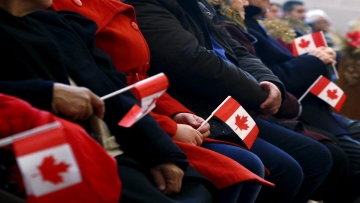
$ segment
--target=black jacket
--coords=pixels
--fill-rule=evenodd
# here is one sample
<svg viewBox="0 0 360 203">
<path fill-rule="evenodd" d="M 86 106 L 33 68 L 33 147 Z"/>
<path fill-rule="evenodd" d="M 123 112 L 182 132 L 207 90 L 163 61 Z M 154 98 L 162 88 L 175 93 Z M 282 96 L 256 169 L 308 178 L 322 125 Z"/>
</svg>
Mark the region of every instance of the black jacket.
<svg viewBox="0 0 360 203">
<path fill-rule="evenodd" d="M 207 9 L 212 9 L 211 5 L 204 1 L 201 3 L 207 7 L 200 8 L 196 0 L 125 0 L 125 3 L 131 4 L 135 7 L 138 23 L 141 30 L 147 41 L 150 48 L 151 64 L 149 74 L 155 74 L 163 71 L 169 78 L 170 82 L 170 89 L 169 93 L 189 108 L 198 114 L 204 116 L 203 112 L 211 113 L 229 94 L 248 110 L 257 110 L 259 106 L 267 97 L 268 93 L 259 87 L 259 82 L 264 81 L 269 81 L 275 83 L 283 93 L 285 92 L 282 84 L 274 74 L 262 64 L 260 60 L 251 55 L 247 50 L 230 37 L 226 30 L 220 28 L 215 25 L 216 19 Z M 213 38 L 222 46 L 226 53 L 226 57 L 231 61 L 231 63 L 216 55 L 213 49 L 210 39 L 210 33 Z"/>
<path fill-rule="evenodd" d="M 97 95 L 102 96 L 117 90 L 126 86 L 126 80 L 125 75 L 117 71 L 109 57 L 104 53 L 95 47 L 94 34 L 97 28 L 95 23 L 77 14 L 70 12 L 61 12 L 39 11 L 22 18 L 15 17 L 0 9 L 0 44 L 2 67 L 0 75 L 0 92 L 18 97 L 27 101 L 37 108 L 49 111 L 51 110 L 52 92 L 54 82 L 69 84 L 68 75 L 78 84 L 88 88 Z M 106 113 L 104 119 L 125 153 L 134 158 L 144 166 L 151 167 L 160 163 L 171 162 L 177 163 L 184 170 L 188 164 L 185 154 L 178 148 L 152 117 L 146 116 L 129 128 L 123 128 L 116 125 L 125 114 L 137 101 L 131 93 L 127 92 L 105 100 Z"/>
</svg>

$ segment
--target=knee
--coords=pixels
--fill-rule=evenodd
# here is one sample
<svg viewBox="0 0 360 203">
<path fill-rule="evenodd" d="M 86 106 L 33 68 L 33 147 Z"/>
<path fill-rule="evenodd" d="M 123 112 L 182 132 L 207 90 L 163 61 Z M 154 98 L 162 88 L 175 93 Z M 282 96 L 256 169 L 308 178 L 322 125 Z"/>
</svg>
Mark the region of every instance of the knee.
<svg viewBox="0 0 360 203">
<path fill-rule="evenodd" d="M 301 167 L 296 161 L 297 160 L 287 160 L 284 167 L 280 169 L 277 170 L 278 181 L 276 183 L 276 187 L 287 188 L 287 189 L 294 188 L 297 192 L 297 190 L 301 185 L 305 177 L 305 176 Z"/>
<path fill-rule="evenodd" d="M 265 172 L 264 169 L 264 165 L 258 156 L 251 152 L 238 147 L 233 146 L 225 144 L 224 144 L 203 143 L 202 147 L 213 150 L 230 158 L 241 164 L 243 166 L 252 172 L 261 177 L 264 177 Z"/>
<path fill-rule="evenodd" d="M 326 173 L 330 172 L 331 169 L 333 164 L 333 159 L 331 154 L 329 150 L 321 144 L 318 142 L 313 142 L 308 152 L 311 158 L 309 161 L 308 167 L 309 166 L 311 166 L 311 170 L 315 172 L 322 173 Z"/>
<path fill-rule="evenodd" d="M 321 143 L 327 147 L 327 148 L 331 154 L 332 158 L 332 163 L 333 161 L 332 167 L 332 171 L 336 171 L 340 176 L 341 173 L 344 177 L 345 176 L 348 174 L 349 170 L 349 160 L 345 152 L 338 146 L 334 144 L 329 141 L 325 141 Z"/>
<path fill-rule="evenodd" d="M 249 151 L 244 150 L 240 149 L 242 150 L 233 150 L 234 154 L 232 157 L 233 159 L 255 174 L 261 177 L 263 177 L 265 176 L 265 172 L 264 165 L 260 158 L 256 155 Z"/>
</svg>

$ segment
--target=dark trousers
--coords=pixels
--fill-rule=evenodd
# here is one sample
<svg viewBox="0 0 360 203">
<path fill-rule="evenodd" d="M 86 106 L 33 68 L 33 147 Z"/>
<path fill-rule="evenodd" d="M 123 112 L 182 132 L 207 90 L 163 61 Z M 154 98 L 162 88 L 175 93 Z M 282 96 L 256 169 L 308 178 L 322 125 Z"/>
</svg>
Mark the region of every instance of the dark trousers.
<svg viewBox="0 0 360 203">
<path fill-rule="evenodd" d="M 344 135 L 340 135 L 333 132 L 326 131 L 321 133 L 325 135 L 335 141 L 347 155 L 349 162 L 349 171 L 347 176 L 345 180 L 345 186 L 343 186 L 341 190 L 339 190 L 337 195 L 343 197 L 341 200 L 342 203 L 351 203 L 355 199 L 360 196 L 360 122 L 356 120 L 353 120 L 338 114 L 334 113 L 332 115 L 339 125 L 334 125 L 333 128 L 337 127 L 348 132 L 348 134 Z"/>
<path fill-rule="evenodd" d="M 3 203 L 1 202 L 8 203 L 26 203 L 26 200 L 16 196 L 12 194 L 0 189 L 0 202 Z"/>
<path fill-rule="evenodd" d="M 275 203 L 280 202 L 287 203 L 291 202 L 302 203 L 306 202 L 322 183 L 327 176 L 331 169 L 332 163 L 332 158 L 330 152 L 323 145 L 316 141 L 293 131 L 284 128 L 278 125 L 257 117 L 253 117 L 259 128 L 260 132 L 251 150 L 259 157 L 271 173 L 266 179 L 276 184 L 276 188 L 263 187 L 256 202 L 267 202 Z"/>
<path fill-rule="evenodd" d="M 180 192 L 176 194 L 168 196 L 165 195 L 160 192 L 155 185 L 152 178 L 149 174 L 148 171 L 144 171 L 136 161 L 125 155 L 120 155 L 116 157 L 118 164 L 118 170 L 122 184 L 122 193 L 120 202 L 123 203 L 209 203 L 213 202 L 212 195 L 206 186 L 206 180 L 204 183 L 201 178 L 189 177 L 185 176 L 182 183 L 182 187 Z"/>
<path fill-rule="evenodd" d="M 322 185 L 318 188 L 317 192 L 313 195 L 312 199 L 317 200 L 322 200 L 327 203 L 340 203 L 338 202 L 347 203 L 343 201 L 345 197 L 348 196 L 346 186 L 346 178 L 350 176 L 349 169 L 349 160 L 347 155 L 343 149 L 339 146 L 339 142 L 337 138 L 333 135 L 327 132 L 311 126 L 306 125 L 306 128 L 310 130 L 324 135 L 333 141 L 327 140 L 323 140 L 319 142 L 324 145 L 329 151 L 331 153 L 333 162 L 331 171 L 330 172 L 324 181 Z"/>
<path fill-rule="evenodd" d="M 249 151 L 241 148 L 230 145 L 217 143 L 203 143 L 202 147 L 212 150 L 231 158 L 242 165 L 249 170 L 261 177 L 264 177 L 264 166 L 260 159 L 256 155 Z M 242 184 L 237 184 L 224 189 L 220 191 L 220 196 L 221 202 L 226 203 L 253 203 L 257 197 L 262 186 L 250 183 L 240 183 Z"/>
</svg>

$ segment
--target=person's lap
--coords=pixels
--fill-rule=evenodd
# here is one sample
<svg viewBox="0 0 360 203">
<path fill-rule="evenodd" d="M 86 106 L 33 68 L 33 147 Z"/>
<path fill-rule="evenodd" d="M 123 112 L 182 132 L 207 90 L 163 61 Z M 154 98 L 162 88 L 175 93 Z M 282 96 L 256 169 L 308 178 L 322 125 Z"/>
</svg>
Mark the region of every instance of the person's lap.
<svg viewBox="0 0 360 203">
<path fill-rule="evenodd" d="M 304 174 L 304 178 L 300 188 L 294 198 L 293 202 L 305 202 L 319 186 L 325 178 L 330 170 L 332 162 L 331 159 L 331 155 L 327 149 L 318 142 L 293 131 L 284 128 L 278 125 L 257 117 L 253 117 L 258 126 L 260 131 L 258 136 L 260 141 L 257 145 L 256 141 L 251 150 L 253 152 L 262 160 L 264 164 L 269 170 L 271 174 L 267 179 L 275 183 L 279 182 L 278 186 L 286 188 L 287 190 L 296 191 L 294 180 L 300 181 L 302 175 L 300 171 Z M 277 153 L 276 154 L 266 149 L 263 144 Z M 270 147 L 269 144 L 264 144 L 264 140 L 274 146 Z M 275 200 L 272 202 L 279 202 L 279 200 Z M 282 168 L 290 166 L 292 168 Z M 270 190 L 267 188 L 262 188 L 265 190 Z M 285 175 L 281 173 L 283 173 L 288 173 Z M 279 177 L 283 179 L 280 181 Z M 273 196 L 277 196 L 274 193 Z"/>
<path fill-rule="evenodd" d="M 196 178 L 185 178 L 183 179 L 181 191 L 177 194 L 167 196 L 161 193 L 157 188 L 148 172 L 142 171 L 142 169 L 138 163 L 127 155 L 120 155 L 116 157 L 118 164 L 118 170 L 122 184 L 122 189 L 121 202 L 137 203 L 144 202 L 148 203 L 152 202 L 156 203 L 160 202 L 165 203 L 205 203 L 212 202 L 212 195 L 204 184 Z"/>
</svg>

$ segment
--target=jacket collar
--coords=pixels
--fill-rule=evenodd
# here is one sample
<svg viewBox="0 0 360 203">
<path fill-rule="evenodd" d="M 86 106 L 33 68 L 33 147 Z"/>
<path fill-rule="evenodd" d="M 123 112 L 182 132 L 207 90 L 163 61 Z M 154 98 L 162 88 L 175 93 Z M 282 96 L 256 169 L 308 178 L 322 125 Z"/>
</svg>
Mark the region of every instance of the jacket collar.
<svg viewBox="0 0 360 203">
<path fill-rule="evenodd" d="M 250 5 L 246 7 L 245 8 L 245 19 L 250 20 L 250 19 L 254 19 L 254 17 L 260 14 L 261 10 L 261 8 L 254 6 Z"/>
</svg>

